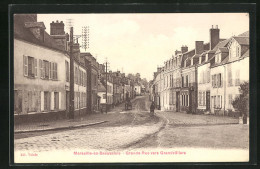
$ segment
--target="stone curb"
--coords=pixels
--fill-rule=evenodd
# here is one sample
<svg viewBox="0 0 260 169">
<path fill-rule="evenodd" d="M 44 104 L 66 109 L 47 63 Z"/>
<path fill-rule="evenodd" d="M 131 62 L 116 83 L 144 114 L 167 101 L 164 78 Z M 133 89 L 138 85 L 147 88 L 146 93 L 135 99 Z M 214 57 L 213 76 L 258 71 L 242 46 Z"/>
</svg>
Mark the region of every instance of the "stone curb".
<svg viewBox="0 0 260 169">
<path fill-rule="evenodd" d="M 99 121 L 101 122 L 90 123 L 86 124 L 74 125 L 59 127 L 48 128 L 44 129 L 38 129 L 26 130 L 22 130 L 14 131 L 15 134 L 24 133 L 31 132 L 46 131 L 53 131 L 57 130 L 70 129 L 78 128 L 83 127 L 90 126 L 98 124 L 101 124 L 109 121 Z"/>
</svg>

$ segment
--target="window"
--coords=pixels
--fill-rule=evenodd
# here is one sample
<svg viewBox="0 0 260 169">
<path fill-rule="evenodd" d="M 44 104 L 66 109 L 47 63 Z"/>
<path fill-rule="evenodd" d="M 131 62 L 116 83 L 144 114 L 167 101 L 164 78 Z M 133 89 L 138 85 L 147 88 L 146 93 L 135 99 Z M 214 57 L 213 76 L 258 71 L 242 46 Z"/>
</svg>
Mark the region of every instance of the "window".
<svg viewBox="0 0 260 169">
<path fill-rule="evenodd" d="M 34 58 L 29 56 L 24 56 L 24 76 L 33 77 L 37 77 L 37 59 Z"/>
<path fill-rule="evenodd" d="M 235 85 L 238 86 L 240 85 L 240 71 L 239 68 L 236 72 L 236 74 Z"/>
<path fill-rule="evenodd" d="M 183 88 L 185 84 L 184 83 L 184 76 L 182 76 L 182 86 Z"/>
<path fill-rule="evenodd" d="M 186 86 L 187 88 L 189 84 L 188 75 L 186 75 Z"/>
<path fill-rule="evenodd" d="M 218 82 L 218 87 L 221 87 L 222 86 L 222 82 L 221 73 L 219 73 L 218 76 L 218 80 L 219 84 Z"/>
<path fill-rule="evenodd" d="M 51 100 L 50 96 L 50 92 L 45 91 L 44 94 L 44 109 L 45 111 L 49 111 L 50 109 L 50 100 Z"/>
<path fill-rule="evenodd" d="M 57 110 L 59 109 L 59 92 L 54 92 L 54 109 Z"/>
<path fill-rule="evenodd" d="M 106 99 L 106 94 L 103 94 L 103 99 Z"/>
<path fill-rule="evenodd" d="M 69 82 L 70 74 L 69 65 L 68 61 L 65 61 L 66 77 L 66 82 Z"/>
<path fill-rule="evenodd" d="M 43 61 L 43 74 L 44 74 L 43 78 L 45 79 L 49 79 L 49 65 L 50 65 L 48 61 L 44 60 Z"/>
<path fill-rule="evenodd" d="M 57 71 L 57 63 L 52 63 L 53 65 L 53 77 L 51 77 L 55 80 L 59 79 L 58 78 L 57 74 L 58 76 Z"/>
</svg>

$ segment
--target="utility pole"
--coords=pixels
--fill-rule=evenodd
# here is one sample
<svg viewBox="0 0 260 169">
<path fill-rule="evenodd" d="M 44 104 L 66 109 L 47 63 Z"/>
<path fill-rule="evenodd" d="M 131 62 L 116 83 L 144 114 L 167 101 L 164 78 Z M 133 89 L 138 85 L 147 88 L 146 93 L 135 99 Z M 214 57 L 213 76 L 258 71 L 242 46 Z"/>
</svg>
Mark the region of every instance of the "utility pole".
<svg viewBox="0 0 260 169">
<path fill-rule="evenodd" d="M 69 117 L 70 119 L 74 119 L 74 65 L 73 48 L 73 27 L 71 27 L 70 30 L 70 103 L 69 101 L 70 106 L 69 113 Z"/>
</svg>

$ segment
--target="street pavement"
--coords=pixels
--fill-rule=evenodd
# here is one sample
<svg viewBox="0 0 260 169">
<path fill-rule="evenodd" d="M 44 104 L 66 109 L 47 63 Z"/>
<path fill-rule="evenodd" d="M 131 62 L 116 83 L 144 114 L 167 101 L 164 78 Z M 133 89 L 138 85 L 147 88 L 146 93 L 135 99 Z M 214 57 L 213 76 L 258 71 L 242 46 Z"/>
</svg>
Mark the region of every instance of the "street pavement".
<svg viewBox="0 0 260 169">
<path fill-rule="evenodd" d="M 33 133 L 24 133 L 16 134 L 14 143 L 14 147 L 16 151 L 28 151 L 38 152 L 58 150 L 75 150 L 76 148 L 85 149 L 102 149 L 109 150 L 122 149 L 129 146 L 133 144 L 139 140 L 156 132 L 164 123 L 164 121 L 155 116 L 151 117 L 149 113 L 149 107 L 150 103 L 146 97 L 140 97 L 133 101 L 133 110 L 125 111 L 125 110 L 117 112 L 112 111 L 107 114 L 101 114 L 99 117 L 102 115 L 104 120 L 109 122 L 93 126 L 70 130 L 60 131 L 49 131 Z"/>
<path fill-rule="evenodd" d="M 164 112 L 156 111 L 156 116 L 150 116 L 149 111 L 150 102 L 148 101 L 148 97 L 142 96 L 133 101 L 133 109 L 128 111 L 123 110 L 123 106 L 115 109 L 117 111 L 112 111 L 107 114 L 102 114 L 93 116 L 94 119 L 100 121 L 107 121 L 106 123 L 74 129 L 58 131 L 50 131 L 30 133 L 25 133 L 15 134 L 14 147 L 16 151 L 22 151 L 45 152 L 59 150 L 92 149 L 102 149 L 110 151 L 119 150 L 127 150 L 143 148 L 156 148 L 193 147 L 228 148 L 238 148 L 247 149 L 249 145 L 249 130 L 247 125 L 238 124 L 238 119 L 229 117 L 206 115 L 196 115 L 172 112 Z"/>
<path fill-rule="evenodd" d="M 147 148 L 173 148 L 177 147 L 190 148 L 213 148 L 224 149 L 228 148 L 247 149 L 249 148 L 249 126 L 247 125 L 239 124 L 237 118 L 219 116 L 207 115 L 195 115 L 182 113 L 170 112 L 157 112 L 157 115 L 162 118 L 166 119 L 166 124 L 163 130 L 152 136 L 148 139 L 140 143 L 133 146 L 132 149 Z"/>
</svg>

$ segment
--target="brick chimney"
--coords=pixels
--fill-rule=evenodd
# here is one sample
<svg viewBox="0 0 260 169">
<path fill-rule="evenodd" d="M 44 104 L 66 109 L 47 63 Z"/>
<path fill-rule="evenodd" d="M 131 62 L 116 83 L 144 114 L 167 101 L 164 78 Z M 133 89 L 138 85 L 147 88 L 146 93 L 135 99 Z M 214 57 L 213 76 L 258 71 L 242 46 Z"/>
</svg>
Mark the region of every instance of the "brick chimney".
<svg viewBox="0 0 260 169">
<path fill-rule="evenodd" d="M 195 41 L 195 54 L 199 54 L 203 53 L 204 49 L 204 46 L 203 41 Z"/>
<path fill-rule="evenodd" d="M 220 30 L 218 29 L 218 25 L 216 25 L 215 29 L 212 24 L 212 28 L 208 31 L 210 31 L 210 50 L 212 50 L 219 42 L 220 36 L 219 32 L 220 34 Z"/>
<path fill-rule="evenodd" d="M 64 29 L 64 25 L 63 21 L 59 22 L 58 19 L 55 23 L 53 20 L 51 24 L 50 22 L 50 35 L 64 35 L 65 33 Z"/>
<path fill-rule="evenodd" d="M 188 47 L 186 46 L 182 46 L 181 49 L 181 53 L 184 53 L 188 51 Z"/>
<path fill-rule="evenodd" d="M 53 20 L 51 24 L 50 22 L 50 34 L 51 36 L 56 42 L 59 47 L 64 50 L 68 50 L 68 46 L 67 41 L 69 41 L 69 36 L 67 33 L 66 35 L 64 29 L 64 25 L 63 21 L 60 21 L 59 23 L 58 19 L 55 23 Z"/>
</svg>

